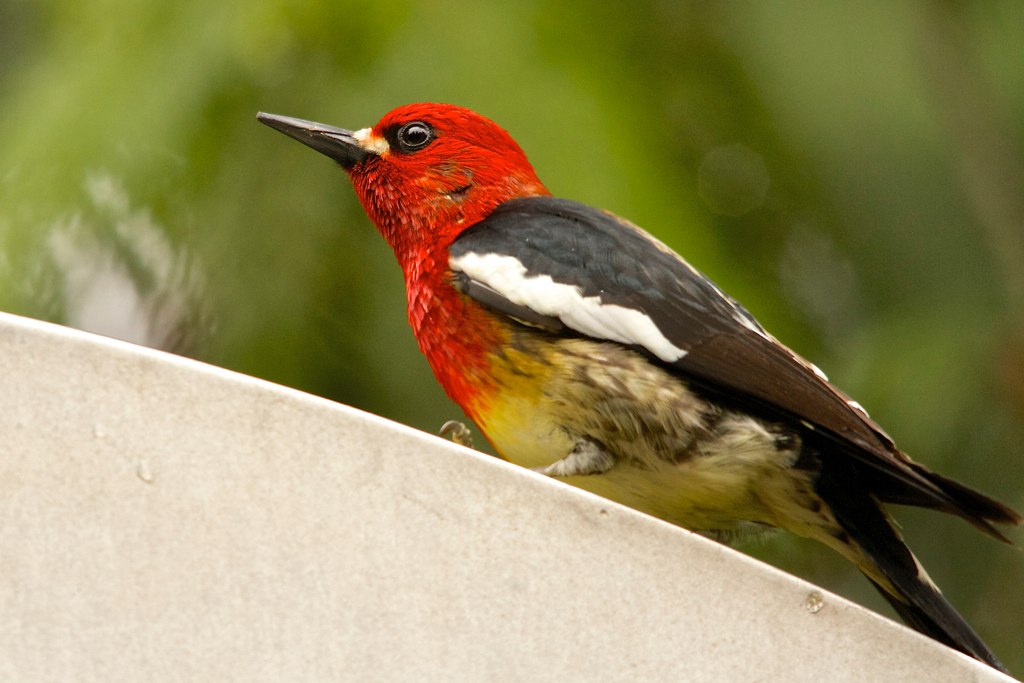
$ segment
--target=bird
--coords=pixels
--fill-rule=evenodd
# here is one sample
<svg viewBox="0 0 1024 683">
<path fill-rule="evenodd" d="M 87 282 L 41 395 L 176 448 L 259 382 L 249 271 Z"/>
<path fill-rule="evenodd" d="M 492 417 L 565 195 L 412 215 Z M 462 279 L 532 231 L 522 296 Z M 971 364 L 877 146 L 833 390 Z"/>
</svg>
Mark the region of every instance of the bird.
<svg viewBox="0 0 1024 683">
<path fill-rule="evenodd" d="M 904 541 L 886 505 L 917 506 L 956 515 L 991 537 L 1011 543 L 994 525 L 1021 525 L 1024 520 L 1015 510 L 910 459 L 860 405 L 829 382 L 823 372 L 772 336 L 745 308 L 665 244 L 632 223 L 609 212 L 551 194 L 513 137 L 493 121 L 467 108 L 449 104 L 419 103 L 398 106 L 370 127 L 351 130 L 286 116 L 258 112 L 257 120 L 331 158 L 345 170 L 368 217 L 393 250 L 405 278 L 409 320 L 419 346 L 442 387 L 476 425 L 500 457 L 688 529 L 728 542 L 761 529 L 781 528 L 824 544 L 854 564 L 911 628 L 1004 672 L 1002 663 L 942 594 Z"/>
</svg>

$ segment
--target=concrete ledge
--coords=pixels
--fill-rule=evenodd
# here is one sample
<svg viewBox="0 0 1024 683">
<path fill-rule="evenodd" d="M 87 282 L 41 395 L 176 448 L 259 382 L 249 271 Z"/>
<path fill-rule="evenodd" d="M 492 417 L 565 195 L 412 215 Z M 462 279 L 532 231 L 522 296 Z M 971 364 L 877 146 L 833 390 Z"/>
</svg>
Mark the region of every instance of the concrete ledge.
<svg viewBox="0 0 1024 683">
<path fill-rule="evenodd" d="M 24 681 L 603 680 L 1008 681 L 994 671 L 833 595 L 712 542 L 545 478 L 351 408 L 189 360 L 35 321 L 0 313 L 0 529 L 0 679 Z"/>
</svg>

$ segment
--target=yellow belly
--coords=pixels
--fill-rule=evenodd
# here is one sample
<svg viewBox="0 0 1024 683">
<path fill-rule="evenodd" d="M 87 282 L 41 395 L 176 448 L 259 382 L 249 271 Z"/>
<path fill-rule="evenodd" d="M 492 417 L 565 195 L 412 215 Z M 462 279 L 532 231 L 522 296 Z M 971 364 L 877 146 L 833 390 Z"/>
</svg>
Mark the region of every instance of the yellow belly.
<svg viewBox="0 0 1024 683">
<path fill-rule="evenodd" d="M 507 460 L 529 468 L 544 467 L 566 456 L 583 436 L 598 442 L 615 457 L 615 466 L 600 474 L 564 477 L 565 482 L 693 530 L 732 532 L 752 524 L 790 527 L 794 511 L 786 508 L 806 502 L 811 483 L 793 475 L 796 450 L 780 450 L 774 434 L 752 419 L 722 412 L 692 393 L 680 379 L 622 346 L 585 340 L 526 337 L 491 362 L 498 388 L 472 417 L 494 446 Z M 707 431 L 713 420 L 716 432 L 713 439 Z"/>
</svg>

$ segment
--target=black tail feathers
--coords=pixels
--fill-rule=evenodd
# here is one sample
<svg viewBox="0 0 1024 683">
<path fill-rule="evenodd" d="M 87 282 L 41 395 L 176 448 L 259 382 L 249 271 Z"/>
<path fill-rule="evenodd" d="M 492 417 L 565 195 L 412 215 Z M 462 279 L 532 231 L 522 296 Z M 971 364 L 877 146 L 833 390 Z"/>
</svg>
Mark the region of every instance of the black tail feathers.
<svg viewBox="0 0 1024 683">
<path fill-rule="evenodd" d="M 991 525 L 995 524 L 1019 525 L 1024 524 L 1024 518 L 1013 509 L 960 483 L 932 472 L 914 462 L 914 467 L 930 478 L 954 504 L 952 507 L 941 507 L 937 509 L 959 516 L 983 532 L 1005 543 L 1012 543 L 1008 538 Z"/>
<path fill-rule="evenodd" d="M 859 568 L 891 604 L 907 625 L 932 638 L 979 660 L 1003 672 L 1008 673 L 1003 665 L 972 628 L 942 595 L 900 537 L 875 497 L 865 493 L 865 487 L 856 483 L 857 472 L 841 472 L 824 470 L 818 480 L 818 492 L 829 505 L 832 512 L 859 557 Z M 1020 519 L 1015 512 L 960 485 L 929 473 L 954 501 L 972 504 L 968 515 L 950 509 L 980 528 L 1002 538 L 985 520 L 1016 522 Z"/>
<path fill-rule="evenodd" d="M 879 583 L 868 577 L 873 584 L 908 626 L 919 632 L 985 663 L 1004 673 L 1010 673 L 973 629 L 930 582 L 926 581 L 897 597 Z M 913 598 L 905 602 L 910 593 L 914 593 Z"/>
<path fill-rule="evenodd" d="M 1011 543 L 993 524 L 1024 525 L 1024 517 L 1009 507 L 960 483 L 933 472 L 917 463 L 901 457 L 900 462 L 913 476 L 901 478 L 893 476 L 889 471 L 875 468 L 859 468 L 858 477 L 881 502 L 920 507 L 941 511 L 960 517 L 987 535 L 1006 543 Z"/>
</svg>

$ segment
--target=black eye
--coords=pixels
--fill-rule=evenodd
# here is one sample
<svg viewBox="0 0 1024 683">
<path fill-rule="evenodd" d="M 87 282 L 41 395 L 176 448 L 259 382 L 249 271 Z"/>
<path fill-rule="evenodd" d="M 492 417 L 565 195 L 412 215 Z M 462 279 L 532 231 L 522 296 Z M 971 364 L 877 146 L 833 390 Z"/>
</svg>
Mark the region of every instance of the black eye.
<svg viewBox="0 0 1024 683">
<path fill-rule="evenodd" d="M 416 121 L 404 125 L 398 130 L 396 138 L 400 149 L 403 152 L 409 153 L 417 151 L 425 147 L 434 139 L 435 135 L 432 127 L 428 124 L 420 121 Z"/>
</svg>

